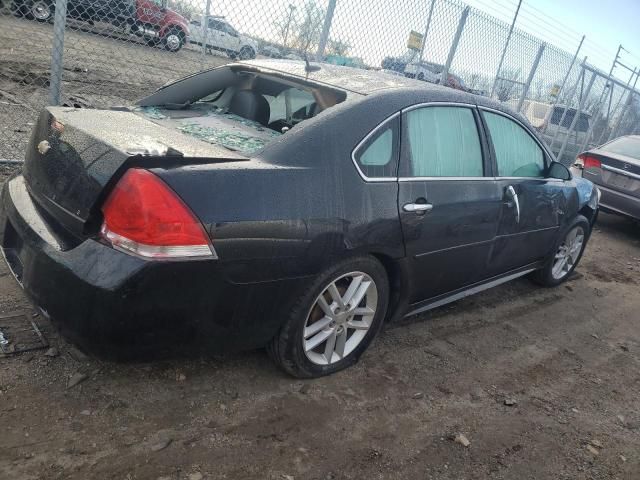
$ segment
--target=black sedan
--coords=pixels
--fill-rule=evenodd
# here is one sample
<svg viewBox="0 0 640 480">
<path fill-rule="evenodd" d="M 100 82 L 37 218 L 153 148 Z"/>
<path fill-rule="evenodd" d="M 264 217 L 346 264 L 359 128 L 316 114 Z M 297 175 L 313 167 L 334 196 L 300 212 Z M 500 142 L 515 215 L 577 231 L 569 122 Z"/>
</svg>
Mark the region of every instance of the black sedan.
<svg viewBox="0 0 640 480">
<path fill-rule="evenodd" d="M 287 372 L 304 378 L 332 373 L 356 362 L 386 321 L 427 310 L 525 275 L 548 287 L 564 282 L 580 260 L 598 212 L 598 192 L 591 182 L 575 177 L 554 159 L 524 119 L 489 99 L 405 78 L 335 66 L 286 61 L 255 61 L 222 66 L 166 85 L 131 108 L 96 110 L 49 107 L 42 113 L 32 135 L 23 170 L 2 188 L 1 245 L 7 263 L 34 303 L 72 338 L 97 352 L 124 346 L 150 346 L 163 337 L 191 349 L 200 344 L 212 350 L 268 347 L 271 356 Z"/>
</svg>

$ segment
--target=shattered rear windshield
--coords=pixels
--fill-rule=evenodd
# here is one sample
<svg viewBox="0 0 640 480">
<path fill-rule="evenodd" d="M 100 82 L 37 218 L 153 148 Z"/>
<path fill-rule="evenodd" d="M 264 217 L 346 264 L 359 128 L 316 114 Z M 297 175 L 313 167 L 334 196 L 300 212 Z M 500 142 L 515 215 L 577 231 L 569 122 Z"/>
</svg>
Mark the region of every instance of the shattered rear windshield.
<svg viewBox="0 0 640 480">
<path fill-rule="evenodd" d="M 251 72 L 224 67 L 191 76 L 160 89 L 150 96 L 140 101 L 134 111 L 152 121 L 208 143 L 219 145 L 246 155 L 254 154 L 275 139 L 283 135 L 300 123 L 345 100 L 346 92 L 320 85 L 309 84 L 295 76 L 283 76 L 277 77 L 259 72 Z"/>
<path fill-rule="evenodd" d="M 159 123 L 167 125 L 189 135 L 209 143 L 220 145 L 234 151 L 238 151 L 244 154 L 252 154 L 263 148 L 275 137 L 279 137 L 282 133 L 270 129 L 253 120 L 249 120 L 231 112 L 227 109 L 204 103 L 200 104 L 195 103 L 187 110 L 178 110 L 152 106 L 146 107 L 138 107 L 134 110 Z"/>
</svg>

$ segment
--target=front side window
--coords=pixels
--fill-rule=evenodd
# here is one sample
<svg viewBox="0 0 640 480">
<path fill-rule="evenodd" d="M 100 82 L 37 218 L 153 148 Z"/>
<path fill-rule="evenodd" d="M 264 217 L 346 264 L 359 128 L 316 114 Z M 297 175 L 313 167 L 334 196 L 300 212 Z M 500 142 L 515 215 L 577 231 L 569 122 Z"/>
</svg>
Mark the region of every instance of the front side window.
<svg viewBox="0 0 640 480">
<path fill-rule="evenodd" d="M 402 171 L 400 175 L 404 177 L 483 177 L 483 159 L 479 135 L 473 111 L 468 107 L 429 106 L 412 110 L 406 113 L 403 120 L 405 135 Z"/>
<path fill-rule="evenodd" d="M 354 157 L 362 173 L 369 178 L 397 177 L 398 127 L 398 117 L 388 121 L 380 128 L 363 144 L 358 149 L 354 155 Z"/>
<path fill-rule="evenodd" d="M 499 176 L 508 177 L 543 177 L 545 169 L 544 154 L 542 149 L 528 132 L 516 122 L 502 115 L 488 112 L 483 112 L 494 148 Z"/>
</svg>

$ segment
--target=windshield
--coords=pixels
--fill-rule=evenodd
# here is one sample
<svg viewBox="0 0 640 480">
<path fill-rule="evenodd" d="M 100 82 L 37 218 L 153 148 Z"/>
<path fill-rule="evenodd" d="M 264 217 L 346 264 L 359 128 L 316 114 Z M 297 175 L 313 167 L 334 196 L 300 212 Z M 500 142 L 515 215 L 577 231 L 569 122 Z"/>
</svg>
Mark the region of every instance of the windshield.
<svg viewBox="0 0 640 480">
<path fill-rule="evenodd" d="M 626 156 L 640 160 L 640 137 L 621 137 L 604 146 L 603 150 L 613 153 Z"/>
</svg>

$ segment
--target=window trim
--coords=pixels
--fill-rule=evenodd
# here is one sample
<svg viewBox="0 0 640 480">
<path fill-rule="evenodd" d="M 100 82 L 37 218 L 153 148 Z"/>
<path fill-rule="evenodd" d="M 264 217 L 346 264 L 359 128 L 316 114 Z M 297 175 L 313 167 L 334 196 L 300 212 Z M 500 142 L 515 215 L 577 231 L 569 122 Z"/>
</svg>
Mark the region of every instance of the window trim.
<svg viewBox="0 0 640 480">
<path fill-rule="evenodd" d="M 493 168 L 491 157 L 491 152 L 486 151 L 484 142 L 487 142 L 486 147 L 490 147 L 486 133 L 480 129 L 484 129 L 484 120 L 478 115 L 476 116 L 478 106 L 474 104 L 453 102 L 441 102 L 435 101 L 433 102 L 424 102 L 416 104 L 403 108 L 400 112 L 401 116 L 415 109 L 431 107 L 450 107 L 469 108 L 473 113 L 482 156 L 483 172 L 484 174 L 487 167 Z M 398 182 L 425 181 L 432 181 L 436 180 L 443 181 L 495 181 L 496 177 L 483 175 L 478 177 L 467 177 L 421 176 L 398 176 Z M 400 139 L 402 146 L 403 137 L 402 132 Z M 402 162 L 402 153 L 399 161 Z M 399 173 L 401 166 L 399 165 Z"/>
<path fill-rule="evenodd" d="M 401 115 L 401 111 L 397 111 L 385 119 L 367 134 L 356 146 L 351 153 L 351 159 L 358 173 L 363 180 L 368 183 L 377 182 L 398 182 L 397 172 L 395 176 L 387 177 L 369 177 L 365 175 L 357 161 L 356 157 L 362 147 L 374 136 L 389 123 Z M 402 141 L 398 138 L 398 142 Z"/>
<path fill-rule="evenodd" d="M 525 124 L 517 118 L 510 114 L 490 107 L 478 106 L 480 111 L 482 120 L 491 152 L 492 159 L 495 172 L 495 179 L 522 180 L 520 179 L 539 180 L 551 180 L 546 176 L 551 165 L 551 164 L 555 159 L 548 149 Z M 483 114 L 484 111 L 502 116 L 513 121 L 526 131 L 526 132 L 542 150 L 545 174 L 541 177 L 534 177 L 500 176 L 498 168 L 496 155 L 492 137 Z"/>
</svg>

